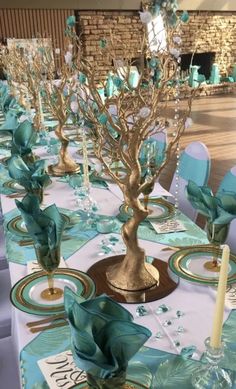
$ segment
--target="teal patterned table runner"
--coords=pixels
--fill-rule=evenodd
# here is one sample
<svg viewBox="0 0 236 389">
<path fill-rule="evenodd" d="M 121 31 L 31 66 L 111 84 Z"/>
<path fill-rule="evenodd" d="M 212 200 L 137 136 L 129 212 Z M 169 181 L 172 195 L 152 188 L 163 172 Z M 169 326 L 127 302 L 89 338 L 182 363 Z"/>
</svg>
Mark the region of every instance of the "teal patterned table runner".
<svg viewBox="0 0 236 389">
<path fill-rule="evenodd" d="M 73 211 L 63 208 L 59 210 L 70 218 L 70 222 L 64 233 L 61 247 L 63 256 L 65 260 L 81 248 L 85 244 L 98 235 L 96 228 L 96 222 L 104 218 L 104 215 L 94 215 L 90 222 L 86 222 L 86 216 L 83 212 L 77 211 Z M 205 233 L 185 216 L 180 214 L 179 218 L 183 222 L 187 229 L 185 232 L 181 232 L 162 234 L 157 234 L 148 221 L 140 227 L 138 232 L 139 238 L 150 241 L 167 245 L 178 246 L 192 245 L 208 243 Z M 15 209 L 4 215 L 4 225 L 6 237 L 6 249 L 8 261 L 26 265 L 27 262 L 35 259 L 35 252 L 33 246 L 30 244 L 24 244 L 24 240 L 28 240 L 28 237 L 21 236 L 15 233 L 9 226 L 9 222 L 14 218 L 19 215 L 19 211 Z M 113 233 L 120 234 L 121 230 L 122 224 L 117 218 L 111 217 L 114 221 L 114 226 Z"/>
<path fill-rule="evenodd" d="M 128 378 L 133 379 L 146 386 L 152 389 L 175 389 L 178 387 L 182 389 L 191 389 L 191 376 L 194 371 L 199 368 L 201 362 L 179 356 L 147 347 L 143 347 L 130 362 L 128 370 Z M 24 384 L 24 389 L 49 389 L 49 388 L 37 364 L 38 360 L 70 349 L 70 333 L 69 326 L 63 327 L 42 332 L 28 344 L 23 349 L 20 356 L 20 361 L 22 380 Z M 230 348 L 231 355 L 229 356 L 226 349 L 224 360 L 222 362 L 222 366 L 231 370 L 234 383 L 233 389 L 236 389 L 236 379 L 235 375 L 236 369 L 236 329 L 235 325 L 236 317 L 236 311 L 232 311 L 230 316 L 224 326 L 223 333 L 224 338 L 228 341 L 230 338 L 230 343 L 225 344 Z"/>
</svg>

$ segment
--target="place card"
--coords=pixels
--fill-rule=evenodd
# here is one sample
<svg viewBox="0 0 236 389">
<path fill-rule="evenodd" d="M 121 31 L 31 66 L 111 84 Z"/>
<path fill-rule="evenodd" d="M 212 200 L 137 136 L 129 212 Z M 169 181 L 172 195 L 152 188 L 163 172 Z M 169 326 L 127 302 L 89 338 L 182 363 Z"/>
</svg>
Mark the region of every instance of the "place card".
<svg viewBox="0 0 236 389">
<path fill-rule="evenodd" d="M 38 271 L 42 271 L 42 269 L 37 261 L 38 260 L 33 260 L 35 261 L 31 261 L 27 262 L 27 274 L 31 274 Z M 59 268 L 66 268 L 67 266 L 63 258 L 61 258 L 59 266 Z"/>
<path fill-rule="evenodd" d="M 161 222 L 158 222 L 150 221 L 151 224 L 157 233 L 160 234 L 185 231 L 187 230 L 182 222 L 175 219 L 168 219 Z"/>
<path fill-rule="evenodd" d="M 72 352 L 69 350 L 65 351 L 56 355 L 45 358 L 38 361 L 37 362 L 41 371 L 44 376 L 49 387 L 55 389 L 59 388 L 68 389 L 73 388 L 77 385 L 81 383 L 86 382 L 86 372 L 78 368 L 75 364 L 73 358 Z"/>
</svg>

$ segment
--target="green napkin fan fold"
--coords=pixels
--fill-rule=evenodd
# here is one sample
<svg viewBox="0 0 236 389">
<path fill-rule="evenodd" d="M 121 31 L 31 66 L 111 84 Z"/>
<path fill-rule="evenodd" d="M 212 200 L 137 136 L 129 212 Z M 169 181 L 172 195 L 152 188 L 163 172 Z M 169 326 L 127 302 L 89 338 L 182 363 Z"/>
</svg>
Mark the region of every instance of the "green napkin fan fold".
<svg viewBox="0 0 236 389">
<path fill-rule="evenodd" d="M 83 301 L 72 291 L 68 288 L 65 288 L 65 308 L 70 324 L 72 335 L 72 347 L 75 360 L 80 368 L 86 371 L 88 375 L 101 379 L 111 379 L 115 377 L 119 377 L 125 374 L 129 361 L 147 340 L 152 335 L 148 329 L 133 322 L 133 317 L 127 310 L 107 296 L 103 295 L 87 301 Z"/>
</svg>

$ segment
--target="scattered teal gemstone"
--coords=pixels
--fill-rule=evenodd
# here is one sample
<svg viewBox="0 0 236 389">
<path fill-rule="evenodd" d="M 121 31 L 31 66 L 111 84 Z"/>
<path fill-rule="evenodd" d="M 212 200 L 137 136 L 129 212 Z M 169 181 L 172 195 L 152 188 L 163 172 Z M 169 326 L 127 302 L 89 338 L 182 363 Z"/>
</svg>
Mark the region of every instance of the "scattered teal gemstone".
<svg viewBox="0 0 236 389">
<path fill-rule="evenodd" d="M 155 312 L 158 314 L 160 314 L 168 312 L 170 309 L 170 307 L 169 307 L 164 304 L 161 305 L 157 308 Z"/>
<path fill-rule="evenodd" d="M 192 345 L 190 346 L 188 346 L 181 349 L 180 355 L 186 359 L 191 358 L 196 351 L 197 350 L 196 346 Z"/>
<path fill-rule="evenodd" d="M 163 333 L 160 331 L 158 331 L 155 336 L 156 339 L 160 339 L 163 338 Z"/>
<path fill-rule="evenodd" d="M 115 237 L 116 236 L 111 236 L 109 239 L 110 242 L 115 243 L 119 242 L 119 238 Z"/>
<path fill-rule="evenodd" d="M 145 309 L 144 305 L 141 305 L 136 308 L 136 312 L 137 316 L 144 316 L 148 314 L 148 312 L 146 308 Z"/>
<path fill-rule="evenodd" d="M 104 254 L 108 254 L 112 252 L 111 248 L 105 245 L 102 245 L 101 248 L 103 250 Z"/>
<path fill-rule="evenodd" d="M 177 331 L 177 333 L 181 334 L 185 332 L 185 328 L 182 326 L 178 326 Z"/>
<path fill-rule="evenodd" d="M 163 324 L 164 327 L 167 327 L 172 325 L 173 324 L 172 320 L 166 320 Z"/>
<path fill-rule="evenodd" d="M 183 312 L 179 310 L 177 310 L 176 313 L 177 318 L 179 318 L 183 316 L 184 316 L 184 312 Z"/>
</svg>

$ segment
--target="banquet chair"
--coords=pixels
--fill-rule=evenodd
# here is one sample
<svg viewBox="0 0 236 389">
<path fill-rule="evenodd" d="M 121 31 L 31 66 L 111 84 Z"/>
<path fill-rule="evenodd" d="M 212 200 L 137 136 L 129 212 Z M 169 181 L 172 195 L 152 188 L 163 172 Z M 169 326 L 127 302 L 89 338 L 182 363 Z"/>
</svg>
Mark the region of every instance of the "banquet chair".
<svg viewBox="0 0 236 389">
<path fill-rule="evenodd" d="M 5 389 L 21 389 L 18 366 L 17 362 L 17 358 L 14 352 L 14 348 L 13 344 L 12 339 L 11 337 L 7 337 L 3 339 L 0 339 L 0 388 Z"/>
<path fill-rule="evenodd" d="M 9 337 L 11 334 L 11 310 L 10 295 L 11 285 L 10 278 L 10 274 L 8 269 L 5 269 L 0 271 L 0 341 L 2 338 Z M 0 386 L 1 388 L 1 383 Z"/>
<path fill-rule="evenodd" d="M 188 180 L 192 180 L 194 182 L 199 186 L 206 185 L 209 177 L 210 171 L 210 157 L 208 149 L 205 144 L 199 141 L 195 141 L 190 143 L 180 155 L 179 164 L 179 173 L 175 172 L 171 184 L 169 191 L 174 197 L 172 198 L 168 198 L 169 201 L 174 202 L 174 198 L 177 197 L 179 210 L 195 222 L 197 217 L 197 210 L 193 208 L 186 196 L 186 187 Z"/>
<path fill-rule="evenodd" d="M 221 182 L 217 191 L 216 195 L 222 194 L 223 191 L 230 192 L 234 192 L 236 195 L 236 165 L 235 165 L 226 173 Z M 230 247 L 231 251 L 235 253 L 236 255 L 236 219 L 233 219 L 233 220 L 230 225 L 228 236 L 226 242 Z"/>
</svg>

